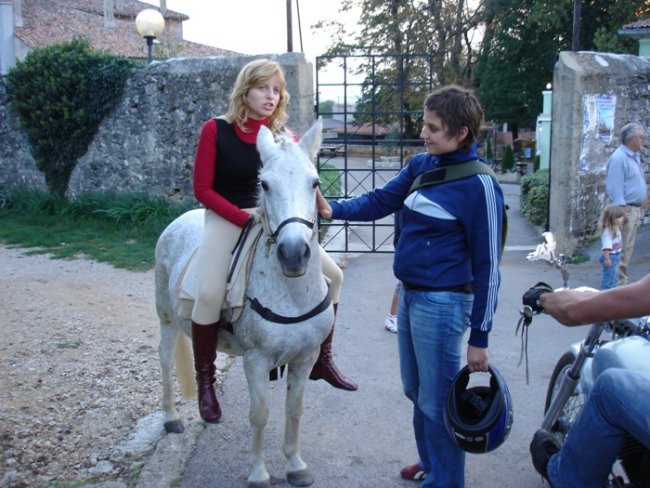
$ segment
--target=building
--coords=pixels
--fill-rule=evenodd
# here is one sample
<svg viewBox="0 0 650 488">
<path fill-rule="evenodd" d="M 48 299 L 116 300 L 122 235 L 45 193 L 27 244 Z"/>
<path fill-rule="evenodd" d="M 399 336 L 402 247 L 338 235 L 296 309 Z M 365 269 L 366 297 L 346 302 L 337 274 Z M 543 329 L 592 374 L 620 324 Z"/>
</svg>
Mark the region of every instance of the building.
<svg viewBox="0 0 650 488">
<path fill-rule="evenodd" d="M 650 18 L 639 20 L 625 25 L 617 32 L 621 35 L 629 36 L 637 39 L 639 43 L 639 56 L 643 56 L 645 57 L 650 56 Z"/>
<path fill-rule="evenodd" d="M 147 49 L 145 41 L 140 37 L 135 28 L 135 17 L 142 10 L 153 7 L 149 4 L 135 0 L 0 0 L 0 73 L 5 74 L 15 64 L 16 60 L 22 60 L 31 49 L 71 40 L 75 36 L 87 38 L 93 49 L 109 51 L 117 55 L 135 59 L 147 59 Z M 166 0 L 162 0 L 160 10 L 165 20 L 165 29 L 154 45 L 154 58 L 215 56 L 239 54 L 234 52 L 188 41 L 183 39 L 183 22 L 189 19 L 187 15 L 166 9 Z"/>
</svg>

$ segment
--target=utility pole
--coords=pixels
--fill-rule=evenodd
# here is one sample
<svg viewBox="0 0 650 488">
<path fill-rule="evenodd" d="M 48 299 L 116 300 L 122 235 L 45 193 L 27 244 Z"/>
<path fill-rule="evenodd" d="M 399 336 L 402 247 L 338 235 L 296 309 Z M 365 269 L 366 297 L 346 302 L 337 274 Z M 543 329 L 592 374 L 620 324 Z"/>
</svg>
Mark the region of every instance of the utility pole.
<svg viewBox="0 0 650 488">
<path fill-rule="evenodd" d="M 574 0 L 573 21 L 573 28 L 572 51 L 577 52 L 580 47 L 580 35 L 581 13 L 581 0 Z"/>
<path fill-rule="evenodd" d="M 286 0 L 287 30 L 287 52 L 293 52 L 292 31 L 292 0 Z"/>
</svg>

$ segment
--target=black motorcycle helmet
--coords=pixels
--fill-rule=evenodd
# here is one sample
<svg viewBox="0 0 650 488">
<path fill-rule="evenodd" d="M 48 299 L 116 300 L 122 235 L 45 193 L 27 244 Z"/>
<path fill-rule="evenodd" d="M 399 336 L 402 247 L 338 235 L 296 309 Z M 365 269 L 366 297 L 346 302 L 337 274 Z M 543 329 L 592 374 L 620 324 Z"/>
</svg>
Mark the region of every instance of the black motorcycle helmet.
<svg viewBox="0 0 650 488">
<path fill-rule="evenodd" d="M 456 376 L 448 392 L 444 415 L 444 420 L 448 433 L 460 448 L 471 453 L 484 453 L 492 451 L 498 447 L 505 441 L 509 434 L 513 420 L 512 401 L 505 380 L 496 367 L 489 365 L 489 372 L 491 376 L 489 386 L 480 386 L 468 388 L 470 373 L 466 365 Z"/>
</svg>

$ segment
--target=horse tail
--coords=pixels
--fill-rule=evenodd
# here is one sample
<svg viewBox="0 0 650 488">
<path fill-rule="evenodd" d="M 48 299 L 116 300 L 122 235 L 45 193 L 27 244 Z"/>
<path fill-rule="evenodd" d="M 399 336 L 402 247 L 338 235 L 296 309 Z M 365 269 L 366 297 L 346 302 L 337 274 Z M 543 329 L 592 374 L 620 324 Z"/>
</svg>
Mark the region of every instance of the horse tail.
<svg viewBox="0 0 650 488">
<path fill-rule="evenodd" d="M 196 386 L 194 374 L 193 360 L 193 356 L 191 352 L 190 339 L 184 334 L 179 334 L 175 352 L 175 356 L 177 375 L 181 386 L 183 398 L 188 399 L 196 396 Z"/>
</svg>

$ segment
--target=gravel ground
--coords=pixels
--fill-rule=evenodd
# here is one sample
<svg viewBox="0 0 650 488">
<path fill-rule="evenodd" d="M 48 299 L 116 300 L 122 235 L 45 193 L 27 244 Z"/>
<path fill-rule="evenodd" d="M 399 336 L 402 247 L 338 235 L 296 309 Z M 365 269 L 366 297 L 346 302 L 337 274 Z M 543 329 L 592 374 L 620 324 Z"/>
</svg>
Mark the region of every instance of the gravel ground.
<svg viewBox="0 0 650 488">
<path fill-rule="evenodd" d="M 0 246 L 0 369 L 3 373 L 0 377 L 0 487 L 80 486 L 106 481 L 105 486 L 134 486 L 144 462 L 163 434 L 160 407 L 161 392 L 157 350 L 158 324 L 155 311 L 153 271 L 137 273 L 118 269 L 82 257 L 74 260 L 55 260 L 46 255 L 28 255 L 26 250 Z"/>
</svg>

